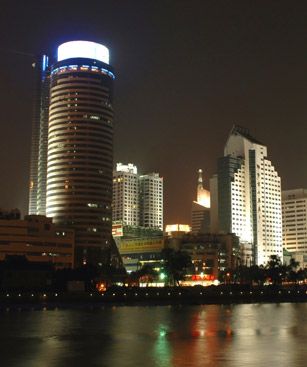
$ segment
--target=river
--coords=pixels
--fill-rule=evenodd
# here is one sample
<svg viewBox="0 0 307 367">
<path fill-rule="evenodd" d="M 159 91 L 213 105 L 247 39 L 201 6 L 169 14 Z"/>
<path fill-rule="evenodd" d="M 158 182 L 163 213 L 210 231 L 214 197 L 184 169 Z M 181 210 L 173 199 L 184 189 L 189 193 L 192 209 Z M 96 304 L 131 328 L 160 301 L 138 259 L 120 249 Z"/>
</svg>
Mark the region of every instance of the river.
<svg viewBox="0 0 307 367">
<path fill-rule="evenodd" d="M 285 303 L 281 304 L 255 304 L 187 306 L 124 306 L 95 308 L 38 310 L 8 309 L 0 311 L 0 367 L 6 367 L 99 367 L 157 367 L 210 366 L 236 367 L 240 366 L 299 367 L 307 366 L 307 303 Z"/>
</svg>

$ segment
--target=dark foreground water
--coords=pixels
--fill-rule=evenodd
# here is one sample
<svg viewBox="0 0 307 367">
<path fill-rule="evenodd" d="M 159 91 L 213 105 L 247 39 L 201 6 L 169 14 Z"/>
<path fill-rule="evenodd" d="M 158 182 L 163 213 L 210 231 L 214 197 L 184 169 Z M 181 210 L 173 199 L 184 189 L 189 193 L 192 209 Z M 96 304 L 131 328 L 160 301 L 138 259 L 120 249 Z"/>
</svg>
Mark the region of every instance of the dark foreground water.
<svg viewBox="0 0 307 367">
<path fill-rule="evenodd" d="M 107 307 L 93 309 L 71 310 L 63 309 L 31 311 L 27 310 L 9 310 L 0 312 L 0 367 L 37 367 L 62 366 L 73 367 L 110 366 L 114 367 L 133 366 L 137 367 L 200 366 L 221 366 L 226 367 L 251 366 L 288 367 L 307 366 L 307 303 L 293 304 L 255 304 L 224 306 L 220 305 L 190 306 Z"/>
</svg>

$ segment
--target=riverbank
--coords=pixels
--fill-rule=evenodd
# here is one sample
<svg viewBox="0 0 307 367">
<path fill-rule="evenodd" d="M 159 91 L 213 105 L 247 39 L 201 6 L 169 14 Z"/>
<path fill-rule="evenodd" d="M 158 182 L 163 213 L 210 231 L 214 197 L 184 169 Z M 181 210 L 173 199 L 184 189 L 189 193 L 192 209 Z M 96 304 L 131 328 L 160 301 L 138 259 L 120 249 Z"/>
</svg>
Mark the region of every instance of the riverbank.
<svg viewBox="0 0 307 367">
<path fill-rule="evenodd" d="M 110 304 L 125 305 L 134 305 L 143 304 L 147 305 L 198 304 L 221 304 L 244 303 L 270 303 L 293 302 L 307 302 L 307 286 L 275 286 L 257 287 L 230 285 L 228 286 L 202 287 L 167 287 L 159 288 L 147 287 L 143 288 L 135 287 L 114 287 L 103 293 L 93 292 L 77 292 L 73 293 L 65 292 L 0 292 L 0 308 L 5 308 L 11 305 L 35 305 L 40 307 L 49 306 L 78 306 L 83 304 L 90 305 L 106 305 Z"/>
</svg>

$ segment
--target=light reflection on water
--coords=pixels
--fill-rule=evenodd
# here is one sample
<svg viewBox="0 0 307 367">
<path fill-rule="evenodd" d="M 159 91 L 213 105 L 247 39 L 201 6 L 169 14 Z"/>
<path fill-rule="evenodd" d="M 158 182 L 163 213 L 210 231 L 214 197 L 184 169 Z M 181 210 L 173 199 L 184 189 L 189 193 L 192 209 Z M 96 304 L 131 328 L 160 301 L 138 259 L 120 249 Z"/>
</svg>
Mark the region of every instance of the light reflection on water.
<svg viewBox="0 0 307 367">
<path fill-rule="evenodd" d="M 160 367 L 211 366 L 233 367 L 242 366 L 262 366 L 295 367 L 306 366 L 307 351 L 306 347 L 307 335 L 307 304 L 276 304 L 183 306 L 125 307 L 106 307 L 101 309 L 21 311 L 0 311 L 0 366 L 22 367 L 99 366 L 125 367 L 132 366 Z"/>
</svg>

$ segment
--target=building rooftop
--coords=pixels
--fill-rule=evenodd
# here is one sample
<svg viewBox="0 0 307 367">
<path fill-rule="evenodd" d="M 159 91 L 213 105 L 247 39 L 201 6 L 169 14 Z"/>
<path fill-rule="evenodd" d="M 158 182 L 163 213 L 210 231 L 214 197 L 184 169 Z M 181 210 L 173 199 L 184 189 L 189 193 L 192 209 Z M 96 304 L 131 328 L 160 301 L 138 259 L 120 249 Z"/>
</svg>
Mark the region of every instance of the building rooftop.
<svg viewBox="0 0 307 367">
<path fill-rule="evenodd" d="M 261 145 L 265 145 L 263 143 L 256 139 L 252 136 L 247 128 L 234 124 L 230 133 L 230 135 L 239 135 L 249 140 L 250 142 Z"/>
</svg>

